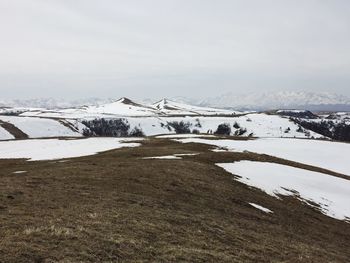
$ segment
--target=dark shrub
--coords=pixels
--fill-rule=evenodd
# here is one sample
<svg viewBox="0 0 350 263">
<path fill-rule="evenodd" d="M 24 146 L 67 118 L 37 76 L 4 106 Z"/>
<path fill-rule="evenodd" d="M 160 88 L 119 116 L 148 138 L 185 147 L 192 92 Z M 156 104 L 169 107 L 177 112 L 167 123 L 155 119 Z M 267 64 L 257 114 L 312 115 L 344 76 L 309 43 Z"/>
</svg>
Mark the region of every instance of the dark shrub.
<svg viewBox="0 0 350 263">
<path fill-rule="evenodd" d="M 235 129 L 239 129 L 240 127 L 240 126 L 236 121 L 233 125 L 233 126 Z"/>
<path fill-rule="evenodd" d="M 299 133 L 304 133 L 304 129 L 299 125 L 298 124 L 298 129 L 296 131 Z"/>
<path fill-rule="evenodd" d="M 244 135 L 247 131 L 247 129 L 243 128 L 238 129 L 240 130 L 236 130 L 235 134 L 236 136 L 240 136 Z"/>
<path fill-rule="evenodd" d="M 191 125 L 191 123 L 187 122 L 186 123 L 182 121 L 180 122 L 168 122 L 168 125 L 174 129 L 177 134 L 180 134 L 191 133 L 190 129 Z"/>
<path fill-rule="evenodd" d="M 200 133 L 199 130 L 195 129 L 193 129 L 192 132 L 194 134 L 199 134 Z"/>
<path fill-rule="evenodd" d="M 217 129 L 214 133 L 214 134 L 221 135 L 230 135 L 231 133 L 231 128 L 229 124 L 225 123 L 221 124 L 220 124 Z"/>
<path fill-rule="evenodd" d="M 291 130 L 289 126 L 284 132 L 285 133 L 289 133 Z"/>
<path fill-rule="evenodd" d="M 202 128 L 202 126 L 199 119 L 197 117 L 195 127 L 200 128 Z"/>
<path fill-rule="evenodd" d="M 83 134 L 83 136 L 88 137 L 94 136 L 93 132 L 88 128 L 83 128 L 82 132 Z"/>
<path fill-rule="evenodd" d="M 141 128 L 135 126 L 133 130 L 131 131 L 129 135 L 132 137 L 144 137 L 145 135 L 142 130 Z"/>
<path fill-rule="evenodd" d="M 350 141 L 350 125 L 345 122 L 326 121 L 324 120 L 320 122 L 308 120 L 309 121 L 293 118 L 291 120 L 300 125 L 298 129 L 298 130 L 305 129 L 304 132 L 306 136 L 311 136 L 310 132 L 306 130 L 310 130 L 317 133 L 330 138 L 333 139 L 341 141 Z"/>
<path fill-rule="evenodd" d="M 83 121 L 82 123 L 89 129 L 84 129 L 83 131 L 83 135 L 86 136 L 99 136 L 120 137 L 125 137 L 129 135 L 129 132 L 130 126 L 127 121 L 128 120 L 122 119 L 113 119 L 107 120 L 103 118 L 99 119 L 96 119 L 88 121 Z"/>
<path fill-rule="evenodd" d="M 16 111 L 7 111 L 9 112 L 5 112 L 1 113 L 1 115 L 8 116 L 20 116 L 18 115 L 24 112 Z"/>
</svg>

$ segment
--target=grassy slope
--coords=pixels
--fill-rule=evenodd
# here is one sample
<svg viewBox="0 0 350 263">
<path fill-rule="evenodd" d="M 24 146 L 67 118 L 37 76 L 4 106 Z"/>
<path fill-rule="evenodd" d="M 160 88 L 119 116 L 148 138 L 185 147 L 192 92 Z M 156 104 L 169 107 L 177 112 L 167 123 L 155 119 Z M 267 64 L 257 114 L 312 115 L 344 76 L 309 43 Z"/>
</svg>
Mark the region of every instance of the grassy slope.
<svg viewBox="0 0 350 263">
<path fill-rule="evenodd" d="M 213 164 L 217 162 L 225 162 L 243 159 L 259 159 L 265 161 L 283 161 L 266 156 L 232 153 L 211 153 L 206 145 L 174 143 L 168 140 L 151 139 L 138 148 L 116 150 L 93 156 L 74 159 L 64 163 L 55 161 L 35 162 L 0 160 L 0 247 L 0 262 L 49 262 L 53 261 L 74 262 L 80 261 L 85 262 L 147 261 L 176 262 L 182 261 L 205 262 L 348 262 L 350 258 L 350 224 L 327 217 L 293 198 L 276 199 L 234 180 L 232 176 Z M 188 156 L 181 160 L 142 160 L 140 157 L 199 151 L 200 156 Z M 275 214 L 266 214 L 248 205 L 247 202 L 254 202 L 273 210 Z M 28 174 L 11 174 L 17 170 L 27 170 Z"/>
</svg>

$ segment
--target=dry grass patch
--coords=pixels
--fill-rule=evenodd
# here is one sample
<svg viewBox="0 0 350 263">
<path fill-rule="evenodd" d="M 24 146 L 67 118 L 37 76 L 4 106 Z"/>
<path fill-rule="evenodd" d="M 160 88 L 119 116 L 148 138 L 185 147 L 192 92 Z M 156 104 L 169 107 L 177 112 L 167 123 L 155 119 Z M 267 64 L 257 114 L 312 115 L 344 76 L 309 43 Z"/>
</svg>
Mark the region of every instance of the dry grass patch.
<svg viewBox="0 0 350 263">
<path fill-rule="evenodd" d="M 119 149 L 92 156 L 73 158 L 68 162 L 26 162 L 22 160 L 0 160 L 0 262 L 347 262 L 350 257 L 350 224 L 327 217 L 292 197 L 283 197 L 280 201 L 257 189 L 251 188 L 234 180 L 230 174 L 215 166 L 215 162 L 230 162 L 243 159 L 270 161 L 272 157 L 255 155 L 248 153 L 213 153 L 207 145 L 178 143 L 168 140 L 150 139 L 143 142 L 141 147 Z M 183 160 L 143 160 L 139 158 L 150 156 L 171 155 L 177 153 L 201 153 L 194 156 L 183 156 Z M 274 214 L 266 214 L 250 206 L 249 202 L 256 203 L 273 210 Z M 27 170 L 27 175 L 17 176 L 10 173 L 16 170 Z"/>
</svg>

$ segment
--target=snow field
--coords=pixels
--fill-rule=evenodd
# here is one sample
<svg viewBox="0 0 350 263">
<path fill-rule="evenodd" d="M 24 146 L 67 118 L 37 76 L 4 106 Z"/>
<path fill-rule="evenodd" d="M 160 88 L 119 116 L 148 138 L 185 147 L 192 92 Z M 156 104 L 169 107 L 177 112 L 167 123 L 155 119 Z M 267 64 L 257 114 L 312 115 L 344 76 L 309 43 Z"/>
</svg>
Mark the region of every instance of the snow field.
<svg viewBox="0 0 350 263">
<path fill-rule="evenodd" d="M 14 139 L 14 136 L 10 134 L 10 133 L 0 126 L 0 140 L 5 140 Z"/>
<path fill-rule="evenodd" d="M 349 160 L 350 152 L 350 144 L 337 142 L 314 140 L 280 138 L 263 138 L 252 140 L 241 141 L 237 140 L 214 140 L 199 138 L 187 138 L 185 139 L 177 139 L 177 141 L 184 143 L 189 143 L 191 142 L 208 144 L 222 148 L 225 148 L 231 151 L 242 152 L 246 151 L 269 155 L 297 162 L 323 168 L 350 176 L 350 164 Z"/>
<path fill-rule="evenodd" d="M 11 123 L 31 138 L 50 137 L 78 137 L 83 136 L 78 132 L 74 131 L 68 127 L 64 125 L 57 120 L 41 118 L 29 117 L 4 116 L 0 116 L 0 120 L 2 120 Z"/>
<path fill-rule="evenodd" d="M 83 156 L 92 155 L 101 152 L 124 147 L 136 147 L 140 145 L 139 143 L 129 143 L 130 141 L 143 140 L 139 138 L 89 138 L 85 139 L 74 139 L 70 140 L 48 139 L 16 140 L 18 141 L 6 141 L 0 142 L 0 159 L 28 159 L 32 161 L 47 160 L 51 160 Z"/>
</svg>

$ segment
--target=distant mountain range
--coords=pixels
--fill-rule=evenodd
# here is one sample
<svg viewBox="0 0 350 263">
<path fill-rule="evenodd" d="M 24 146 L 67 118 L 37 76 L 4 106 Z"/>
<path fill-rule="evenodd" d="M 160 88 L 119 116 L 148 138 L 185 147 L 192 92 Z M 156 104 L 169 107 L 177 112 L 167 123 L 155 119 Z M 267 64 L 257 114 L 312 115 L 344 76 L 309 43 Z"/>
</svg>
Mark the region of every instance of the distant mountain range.
<svg viewBox="0 0 350 263">
<path fill-rule="evenodd" d="M 114 99 L 89 98 L 76 100 L 69 100 L 53 98 L 35 98 L 33 99 L 0 99 L 0 107 L 13 107 L 34 108 L 57 109 L 76 107 L 87 105 L 91 106 L 103 104 L 108 103 L 114 101 Z"/>
<path fill-rule="evenodd" d="M 257 111 L 279 109 L 305 109 L 313 111 L 350 111 L 350 98 L 335 93 L 323 92 L 281 91 L 279 92 L 249 93 L 245 94 L 228 93 L 216 97 L 212 97 L 202 100 L 185 97 L 177 97 L 170 99 L 175 102 L 204 107 L 224 108 L 238 110 L 255 110 Z M 114 99 L 107 99 L 91 98 L 76 100 L 67 100 L 51 98 L 37 98 L 39 99 L 13 100 L 0 100 L 0 107 L 24 107 L 53 109 L 79 107 L 84 105 L 93 106 L 101 105 L 115 101 Z M 152 105 L 155 100 L 145 99 L 140 103 L 145 104 Z"/>
<path fill-rule="evenodd" d="M 345 96 L 337 94 L 325 92 L 320 93 L 310 92 L 281 91 L 281 92 L 250 93 L 242 95 L 231 93 L 225 94 L 217 97 L 205 99 L 198 104 L 202 105 L 216 107 L 232 108 L 242 110 L 261 110 L 284 109 L 306 109 L 316 111 L 350 111 L 350 99 Z"/>
</svg>

